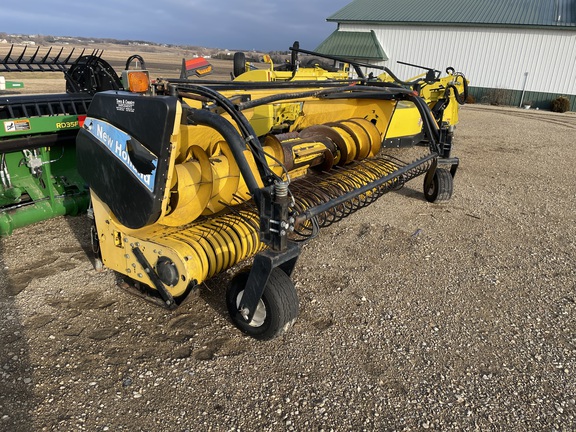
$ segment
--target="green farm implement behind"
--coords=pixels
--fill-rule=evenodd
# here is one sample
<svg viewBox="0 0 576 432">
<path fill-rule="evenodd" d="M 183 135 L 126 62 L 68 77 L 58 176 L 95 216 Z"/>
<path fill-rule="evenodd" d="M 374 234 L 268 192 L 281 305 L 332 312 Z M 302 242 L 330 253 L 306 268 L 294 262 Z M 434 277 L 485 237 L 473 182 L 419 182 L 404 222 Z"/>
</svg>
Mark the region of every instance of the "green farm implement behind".
<svg viewBox="0 0 576 432">
<path fill-rule="evenodd" d="M 102 51 L 93 50 L 88 55 L 84 51 L 74 57 L 74 51 L 64 54 L 62 49 L 53 53 L 51 49 L 41 54 L 39 48 L 27 55 L 26 48 L 16 51 L 13 46 L 5 56 L 0 56 L 0 72 L 62 72 L 66 79 L 66 93 L 41 95 L 20 95 L 0 96 L 0 236 L 10 235 L 14 229 L 61 215 L 75 215 L 86 211 L 89 204 L 89 194 L 88 189 L 76 169 L 75 141 L 78 130 L 82 125 L 89 105 L 95 92 L 107 90 L 120 90 L 124 88 L 122 81 L 111 66 L 101 58 Z M 135 57 L 141 60 L 140 56 L 131 56 L 126 65 Z"/>
</svg>

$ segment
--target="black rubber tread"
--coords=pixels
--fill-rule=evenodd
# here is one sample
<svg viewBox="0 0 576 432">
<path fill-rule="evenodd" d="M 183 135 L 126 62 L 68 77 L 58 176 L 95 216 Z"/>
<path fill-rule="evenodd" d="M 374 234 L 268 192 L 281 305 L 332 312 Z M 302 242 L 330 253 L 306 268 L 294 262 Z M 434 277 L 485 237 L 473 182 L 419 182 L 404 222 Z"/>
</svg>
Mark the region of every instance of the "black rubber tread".
<svg viewBox="0 0 576 432">
<path fill-rule="evenodd" d="M 233 73 L 234 77 L 238 77 L 246 71 L 246 61 L 245 54 L 242 52 L 237 52 L 234 54 L 233 61 Z"/>
<path fill-rule="evenodd" d="M 444 201 L 448 201 L 451 197 L 453 192 L 453 178 L 451 172 L 444 168 L 437 168 L 429 188 L 426 188 L 426 177 L 424 180 L 424 193 L 426 200 L 432 203 L 436 203 Z"/>
<path fill-rule="evenodd" d="M 269 340 L 277 337 L 285 333 L 294 324 L 299 312 L 299 303 L 296 290 L 290 277 L 279 268 L 272 269 L 272 271 L 262 297 L 266 310 L 266 317 L 263 324 L 258 327 L 251 326 L 244 319 L 237 308 L 236 302 L 237 296 L 244 288 L 248 279 L 249 272 L 242 272 L 235 276 L 227 291 L 226 298 L 227 307 L 233 322 L 241 331 L 259 340 Z"/>
</svg>

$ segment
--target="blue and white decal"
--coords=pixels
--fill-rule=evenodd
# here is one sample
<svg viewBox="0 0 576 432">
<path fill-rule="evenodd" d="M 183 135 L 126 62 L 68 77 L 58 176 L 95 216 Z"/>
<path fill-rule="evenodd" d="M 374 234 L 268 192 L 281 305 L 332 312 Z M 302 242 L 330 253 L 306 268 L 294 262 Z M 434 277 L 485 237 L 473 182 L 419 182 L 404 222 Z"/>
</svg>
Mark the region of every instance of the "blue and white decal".
<svg viewBox="0 0 576 432">
<path fill-rule="evenodd" d="M 158 163 L 158 158 L 150 152 L 153 157 L 152 163 L 154 168 L 150 174 L 146 174 L 140 173 L 132 163 L 127 148 L 127 143 L 132 137 L 121 130 L 106 122 L 89 117 L 87 117 L 84 123 L 84 129 L 90 133 L 97 139 L 128 168 L 134 175 L 148 190 L 153 191 Z"/>
</svg>

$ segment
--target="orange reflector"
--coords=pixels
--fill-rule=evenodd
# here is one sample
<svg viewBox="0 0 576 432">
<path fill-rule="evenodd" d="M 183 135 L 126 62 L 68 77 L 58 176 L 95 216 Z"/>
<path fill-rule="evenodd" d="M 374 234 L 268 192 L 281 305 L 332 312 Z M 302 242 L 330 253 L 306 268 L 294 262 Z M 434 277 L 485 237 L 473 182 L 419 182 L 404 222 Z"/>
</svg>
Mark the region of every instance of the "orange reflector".
<svg viewBox="0 0 576 432">
<path fill-rule="evenodd" d="M 201 76 L 209 74 L 212 72 L 212 65 L 208 65 L 207 67 L 201 68 L 196 69 L 195 72 L 198 76 Z"/>
<path fill-rule="evenodd" d="M 127 71 L 127 90 L 131 92 L 142 93 L 148 91 L 150 84 L 149 75 L 147 71 Z"/>
</svg>

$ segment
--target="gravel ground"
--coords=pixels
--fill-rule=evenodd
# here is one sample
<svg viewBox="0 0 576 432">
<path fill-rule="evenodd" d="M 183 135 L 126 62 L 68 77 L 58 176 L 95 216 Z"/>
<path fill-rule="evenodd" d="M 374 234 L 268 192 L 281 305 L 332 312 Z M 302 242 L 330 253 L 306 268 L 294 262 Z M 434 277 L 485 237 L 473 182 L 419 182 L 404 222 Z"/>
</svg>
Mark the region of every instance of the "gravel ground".
<svg viewBox="0 0 576 432">
<path fill-rule="evenodd" d="M 223 297 L 230 273 L 207 282 L 176 312 L 167 312 L 120 290 L 112 272 L 95 273 L 85 251 L 89 247 L 86 217 L 62 218 L 35 225 L 0 241 L 0 431 L 56 431 L 337 430 L 509 430 L 560 431 L 576 430 L 576 230 L 575 215 L 576 115 L 467 105 L 462 109 L 455 152 L 461 159 L 452 200 L 444 204 L 429 204 L 422 198 L 420 178 L 329 229 L 305 246 L 294 275 L 302 309 L 296 325 L 282 338 L 262 343 L 241 335 L 229 322 Z"/>
</svg>

